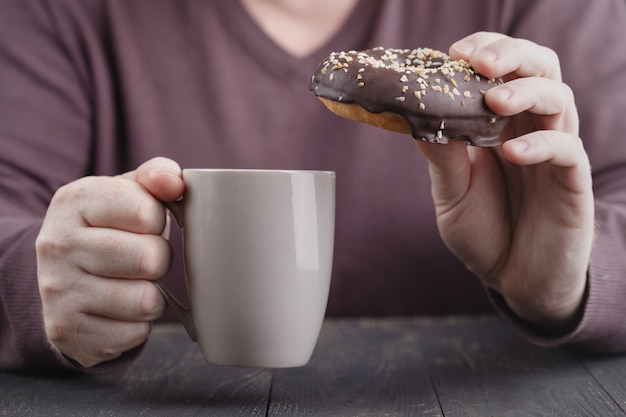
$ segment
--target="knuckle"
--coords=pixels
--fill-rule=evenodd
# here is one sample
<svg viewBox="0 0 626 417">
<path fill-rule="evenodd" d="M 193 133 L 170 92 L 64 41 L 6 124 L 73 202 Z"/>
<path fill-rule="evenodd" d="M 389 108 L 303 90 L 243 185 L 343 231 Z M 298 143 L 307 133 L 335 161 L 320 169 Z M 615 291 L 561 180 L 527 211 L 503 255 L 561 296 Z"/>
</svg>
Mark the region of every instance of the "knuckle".
<svg viewBox="0 0 626 417">
<path fill-rule="evenodd" d="M 71 342 L 74 331 L 74 323 L 70 320 L 45 320 L 45 324 L 44 328 L 47 339 L 50 344 L 59 351 L 63 352 L 66 345 Z"/>
<path fill-rule="evenodd" d="M 548 47 L 543 47 L 546 59 L 545 60 L 547 64 L 546 66 L 547 70 L 545 75 L 549 78 L 554 79 L 559 81 L 562 79 L 561 72 L 560 58 L 556 51 Z"/>
<path fill-rule="evenodd" d="M 136 269 L 140 277 L 150 279 L 156 279 L 166 274 L 169 268 L 171 255 L 171 251 L 168 244 L 163 238 L 155 236 L 145 236 L 146 238 L 150 238 L 150 242 L 137 248 L 138 253 L 136 257 Z"/>
<path fill-rule="evenodd" d="M 76 201 L 80 198 L 81 195 L 85 193 L 86 189 L 83 183 L 88 180 L 84 179 L 82 181 L 78 180 L 64 185 L 57 189 L 51 200 L 51 206 L 60 205 L 62 206 L 68 203 Z"/>
<path fill-rule="evenodd" d="M 66 259 L 72 251 L 73 246 L 69 240 L 51 235 L 47 233 L 40 233 L 36 239 L 35 246 L 37 257 L 43 259 Z"/>
<path fill-rule="evenodd" d="M 71 205 L 75 206 L 77 202 L 83 201 L 90 194 L 95 190 L 101 191 L 106 188 L 103 186 L 104 177 L 87 176 L 74 181 L 59 187 L 52 197 L 50 205 L 52 207 L 62 207 Z"/>
<path fill-rule="evenodd" d="M 133 221 L 138 232 L 160 234 L 165 226 L 165 218 L 166 212 L 164 206 L 162 205 L 152 198 L 141 198 L 136 200 L 135 206 L 132 212 L 134 217 Z"/>
<path fill-rule="evenodd" d="M 93 328 L 86 322 L 82 321 L 77 324 L 76 328 L 75 337 L 73 341 L 72 351 L 67 354 L 78 362 L 84 367 L 88 368 L 103 362 L 114 359 L 121 355 L 122 351 L 114 347 L 117 339 L 116 335 L 107 331 L 94 333 Z"/>
<path fill-rule="evenodd" d="M 52 311 L 60 311 L 68 306 L 67 302 L 73 290 L 80 286 L 80 275 L 74 275 L 70 270 L 64 271 L 58 269 L 54 270 L 38 265 L 37 278 L 38 287 L 43 308 L 52 308 Z"/>
<path fill-rule="evenodd" d="M 66 287 L 63 283 L 51 276 L 44 274 L 39 274 L 38 281 L 40 296 L 44 305 L 52 303 L 59 299 L 62 295 L 66 293 Z"/>
<path fill-rule="evenodd" d="M 161 316 L 165 309 L 165 301 L 155 285 L 146 282 L 142 290 L 140 299 L 139 300 L 139 312 L 141 316 L 150 319 L 155 319 Z"/>
<path fill-rule="evenodd" d="M 57 346 L 61 345 L 67 340 L 66 325 L 62 323 L 57 322 L 53 323 L 46 322 L 45 329 L 46 335 L 48 340 L 52 345 Z"/>
<path fill-rule="evenodd" d="M 124 350 L 128 350 L 133 348 L 146 341 L 150 334 L 152 326 L 149 322 L 137 322 L 133 324 L 132 330 L 130 333 L 130 338 Z"/>
<path fill-rule="evenodd" d="M 151 328 L 150 322 L 136 322 L 118 323 L 112 326 L 106 326 L 95 333 L 93 327 L 87 322 L 76 317 L 46 319 L 44 325 L 47 341 L 53 349 L 71 358 L 87 369 L 103 362 L 115 359 L 127 351 L 141 344 L 148 338 Z"/>
</svg>

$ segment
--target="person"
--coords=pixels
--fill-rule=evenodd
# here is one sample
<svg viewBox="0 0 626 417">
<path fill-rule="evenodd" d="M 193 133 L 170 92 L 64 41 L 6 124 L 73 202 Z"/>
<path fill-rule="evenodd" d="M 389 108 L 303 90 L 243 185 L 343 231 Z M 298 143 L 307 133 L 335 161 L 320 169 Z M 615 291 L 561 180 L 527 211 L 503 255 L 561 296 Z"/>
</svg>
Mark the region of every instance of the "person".
<svg viewBox="0 0 626 417">
<path fill-rule="evenodd" d="M 162 203 L 180 198 L 185 190 L 180 167 L 334 170 L 337 174 L 336 246 L 328 315 L 473 314 L 497 310 L 529 340 L 542 346 L 568 346 L 600 352 L 626 352 L 626 261 L 626 117 L 626 96 L 618 91 L 626 84 L 626 50 L 622 47 L 626 8 L 622 0 L 500 0 L 436 1 L 164 0 L 160 1 L 4 0 L 0 5 L 0 369 L 22 372 L 113 372 L 130 364 L 141 352 L 154 320 L 171 318 L 152 280 L 159 279 L 181 297 L 184 293 L 179 230 L 171 225 Z M 417 143 L 410 137 L 333 116 L 307 89 L 315 66 L 332 51 L 370 48 L 376 46 L 399 48 L 432 47 L 467 60 L 482 74 L 508 81 L 485 95 L 486 104 L 498 114 L 511 116 L 498 148 L 474 148 L 456 140 L 447 145 Z"/>
</svg>

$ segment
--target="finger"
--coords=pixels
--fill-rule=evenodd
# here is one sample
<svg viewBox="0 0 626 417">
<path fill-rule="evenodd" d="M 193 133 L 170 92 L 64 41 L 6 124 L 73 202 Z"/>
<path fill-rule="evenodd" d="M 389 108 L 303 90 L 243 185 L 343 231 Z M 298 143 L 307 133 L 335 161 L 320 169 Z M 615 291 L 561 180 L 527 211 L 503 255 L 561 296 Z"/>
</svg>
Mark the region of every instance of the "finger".
<svg viewBox="0 0 626 417">
<path fill-rule="evenodd" d="M 498 164 L 499 157 L 494 157 L 495 148 L 483 148 L 468 146 L 461 140 L 452 140 L 447 145 L 433 144 L 421 142 L 416 142 L 421 151 L 429 161 L 429 170 L 431 181 L 431 190 L 438 216 L 451 209 L 463 200 L 469 204 L 483 205 L 489 198 L 489 194 L 502 186 L 500 179 L 502 167 Z M 479 198 L 466 198 L 470 193 Z M 480 212 L 485 210 L 476 209 Z"/>
<path fill-rule="evenodd" d="M 509 36 L 500 33 L 481 31 L 469 35 L 452 44 L 449 49 L 449 55 L 454 59 L 463 59 L 468 61 L 473 53 L 477 50 L 485 47 L 492 43 L 500 40 L 509 38 Z"/>
<path fill-rule="evenodd" d="M 74 241 L 68 243 L 68 247 L 73 248 L 72 252 L 66 255 L 67 260 L 88 273 L 102 277 L 146 279 L 153 280 L 163 277 L 169 270 L 172 260 L 172 250 L 168 241 L 160 235 L 140 234 L 130 233 L 113 229 L 97 228 L 89 228 L 78 231 L 75 235 Z"/>
<path fill-rule="evenodd" d="M 500 34 L 485 32 L 480 32 L 469 36 L 452 45 L 450 49 L 450 55 L 456 59 L 464 59 L 470 62 L 476 71 L 488 77 L 503 77 L 510 75 L 517 77 L 543 77 L 558 81 L 562 80 L 559 60 L 557 54 L 549 48 L 537 44 L 529 40 L 512 38 Z"/>
<path fill-rule="evenodd" d="M 534 120 L 534 125 L 526 125 L 527 129 L 538 130 L 559 130 L 578 135 L 579 129 L 579 121 L 572 89 L 563 83 L 553 81 L 545 78 L 532 77 L 513 80 L 490 90 L 485 95 L 485 100 L 488 106 L 495 112 L 502 115 L 511 116 L 525 112 L 543 116 L 556 116 Z"/>
<path fill-rule="evenodd" d="M 79 180 L 60 188 L 53 197 L 49 211 L 59 217 L 64 216 L 78 209 L 79 218 L 75 219 L 81 225 L 112 228 L 137 233 L 161 234 L 166 224 L 165 213 L 165 208 L 140 185 L 132 181 L 120 178 L 102 177 L 87 177 Z M 65 222 L 67 218 L 63 217 L 57 220 Z"/>
<path fill-rule="evenodd" d="M 532 165 L 544 162 L 548 162 L 554 165 L 564 167 L 569 167 L 577 165 L 587 159 L 582 142 L 579 138 L 567 133 L 556 131 L 538 131 L 507 141 L 502 146 L 504 156 L 512 162 L 518 165 Z"/>
<path fill-rule="evenodd" d="M 161 157 L 157 157 L 146 162 L 139 167 L 134 171 L 124 174 L 124 178 L 131 179 L 142 185 L 154 196 L 161 201 L 169 202 L 174 201 L 181 197 L 185 188 L 182 178 L 182 172 L 180 166 L 174 161 L 170 159 Z"/>
<path fill-rule="evenodd" d="M 92 276 L 86 276 L 75 284 L 75 291 L 84 295 L 75 298 L 76 302 L 76 310 L 86 314 L 104 317 L 114 320 L 131 322 L 138 321 L 152 321 L 161 317 L 166 308 L 165 301 L 154 284 L 145 280 L 131 280 L 104 278 Z"/>
<path fill-rule="evenodd" d="M 447 145 L 433 144 L 420 141 L 416 141 L 417 146 L 429 162 L 429 169 L 433 190 L 433 197 L 436 201 L 441 203 L 446 206 L 452 206 L 465 194 L 469 186 L 469 182 L 471 166 L 467 151 L 467 146 L 462 140 L 451 140 Z"/>
<path fill-rule="evenodd" d="M 594 207 L 591 170 L 588 156 L 585 151 L 581 139 L 571 134 L 557 131 L 537 131 L 506 142 L 502 145 L 502 153 L 504 157 L 514 164 L 527 166 L 524 178 L 531 182 L 532 186 L 536 191 L 533 197 L 545 205 L 547 209 L 543 217 L 551 214 L 559 225 L 569 227 L 573 230 L 586 229 L 590 231 L 593 227 L 593 213 Z M 579 260 L 588 259 L 583 256 Z"/>
<path fill-rule="evenodd" d="M 47 335 L 50 343 L 67 356 L 75 360 L 85 367 L 90 367 L 103 362 L 115 359 L 124 353 L 144 343 L 148 338 L 152 325 L 148 322 L 126 322 L 113 320 L 98 316 L 80 315 L 76 321 L 68 321 L 60 322 L 58 326 L 47 326 Z"/>
<path fill-rule="evenodd" d="M 169 243 L 164 237 L 157 235 L 130 233 L 114 229 L 96 228 L 68 228 L 56 229 L 44 226 L 41 230 L 50 229 L 39 234 L 36 243 L 36 249 L 40 274 L 46 271 L 52 271 L 51 274 L 63 277 L 78 270 L 102 277 L 136 278 L 153 280 L 161 278 L 168 272 L 172 261 L 172 249 Z"/>
<path fill-rule="evenodd" d="M 111 200 L 104 202 L 93 199 L 86 201 L 82 211 L 83 219 L 88 226 L 117 229 L 135 233 L 150 234 L 161 234 L 166 226 L 166 209 L 160 202 L 150 195 L 138 184 L 131 182 L 124 187 L 113 190 L 108 194 Z"/>
</svg>

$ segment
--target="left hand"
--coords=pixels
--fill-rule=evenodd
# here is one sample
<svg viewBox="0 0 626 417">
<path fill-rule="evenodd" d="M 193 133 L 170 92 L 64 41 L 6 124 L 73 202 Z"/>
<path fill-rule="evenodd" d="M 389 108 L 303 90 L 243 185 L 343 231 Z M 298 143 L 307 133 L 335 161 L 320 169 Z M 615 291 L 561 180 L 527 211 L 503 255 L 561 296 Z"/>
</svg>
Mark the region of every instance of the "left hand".
<svg viewBox="0 0 626 417">
<path fill-rule="evenodd" d="M 526 40 L 511 38 L 500 34 L 481 32 L 466 37 L 451 46 L 450 55 L 455 59 L 466 59 L 480 73 L 488 77 L 503 77 L 507 82 L 488 91 L 485 97 L 487 105 L 498 114 L 512 116 L 503 133 L 503 146 L 495 148 L 479 148 L 466 146 L 462 141 L 451 141 L 448 146 L 415 142 L 428 160 L 438 227 L 446 244 L 457 257 L 488 286 L 501 294 L 511 309 L 520 317 L 548 330 L 557 332 L 567 330 L 576 322 L 583 303 L 594 228 L 594 204 L 590 163 L 578 134 L 578 115 L 571 89 L 562 82 L 559 60 L 553 51 Z"/>
</svg>

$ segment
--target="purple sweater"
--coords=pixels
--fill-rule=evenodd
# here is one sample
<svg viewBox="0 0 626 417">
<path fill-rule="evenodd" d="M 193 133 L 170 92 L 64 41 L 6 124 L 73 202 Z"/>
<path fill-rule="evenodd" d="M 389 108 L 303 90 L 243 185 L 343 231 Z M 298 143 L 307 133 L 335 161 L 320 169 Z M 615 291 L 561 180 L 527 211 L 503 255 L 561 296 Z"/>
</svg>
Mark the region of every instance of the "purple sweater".
<svg viewBox="0 0 626 417">
<path fill-rule="evenodd" d="M 444 247 L 435 226 L 426 161 L 416 150 L 411 137 L 340 119 L 326 110 L 307 89 L 313 69 L 330 51 L 379 47 L 408 48 L 423 46 L 446 50 L 453 41 L 478 30 L 495 31 L 533 40 L 559 52 L 565 81 L 574 89 L 581 118 L 581 131 L 594 171 L 597 233 L 589 270 L 588 292 L 583 319 L 570 334 L 546 338 L 517 323 L 529 339 L 546 347 L 567 344 L 600 351 L 626 351 L 626 141 L 623 136 L 626 131 L 626 54 L 623 32 L 626 22 L 626 4 L 621 0 L 510 0 L 362 1 L 338 34 L 316 52 L 300 60 L 289 55 L 269 39 L 234 0 L 2 0 L 0 8 L 0 369 L 40 371 L 75 367 L 51 351 L 45 341 L 37 283 L 34 242 L 51 196 L 59 186 L 86 175 L 111 175 L 130 170 L 153 156 L 167 156 L 185 167 L 317 169 L 337 171 L 336 250 L 328 315 L 433 314 L 476 313 L 491 311 L 494 306 L 515 321 L 496 295 L 490 299 L 481 284 Z M 175 230 L 171 241 L 177 253 L 171 273 L 163 281 L 184 299 L 179 230 Z M 115 364 L 105 364 L 90 371 L 115 369 Z"/>
</svg>

